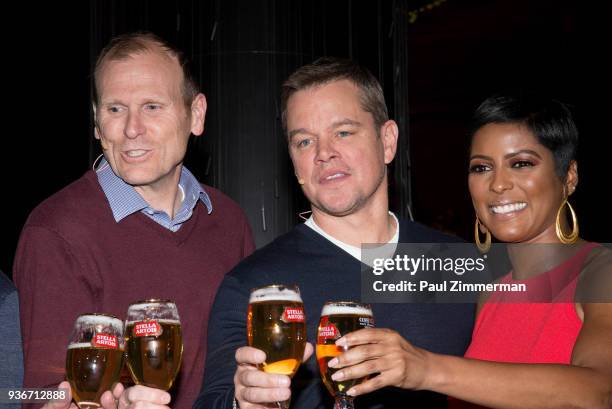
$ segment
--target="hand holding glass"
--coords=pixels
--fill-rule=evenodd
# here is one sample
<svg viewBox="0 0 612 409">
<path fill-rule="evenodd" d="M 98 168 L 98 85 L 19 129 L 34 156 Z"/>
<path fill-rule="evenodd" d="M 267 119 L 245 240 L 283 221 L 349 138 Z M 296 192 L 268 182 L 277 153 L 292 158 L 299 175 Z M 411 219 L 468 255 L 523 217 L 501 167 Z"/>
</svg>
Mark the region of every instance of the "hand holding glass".
<svg viewBox="0 0 612 409">
<path fill-rule="evenodd" d="M 169 300 L 150 299 L 131 304 L 128 309 L 125 330 L 127 359 L 128 367 L 133 379 L 136 384 L 166 390 L 170 389 L 179 371 L 182 360 L 183 347 L 180 320 L 175 303 Z"/>
<path fill-rule="evenodd" d="M 297 286 L 273 285 L 252 290 L 248 307 L 247 334 L 249 346 L 262 350 L 266 353 L 266 361 L 260 366 L 264 372 L 282 374 L 291 377 L 295 374 L 302 361 L 306 343 L 306 326 L 303 305 L 299 290 Z M 289 408 L 289 401 L 277 403 L 281 409 Z"/>
<path fill-rule="evenodd" d="M 318 330 L 316 352 L 319 367 L 324 384 L 335 399 L 334 409 L 353 409 L 353 398 L 345 393 L 353 386 L 363 382 L 366 378 L 341 381 L 334 381 L 331 377 L 336 370 L 328 367 L 327 363 L 347 350 L 336 345 L 334 341 L 349 333 L 364 328 L 374 327 L 374 320 L 370 305 L 353 302 L 327 302 L 322 309 Z"/>
</svg>

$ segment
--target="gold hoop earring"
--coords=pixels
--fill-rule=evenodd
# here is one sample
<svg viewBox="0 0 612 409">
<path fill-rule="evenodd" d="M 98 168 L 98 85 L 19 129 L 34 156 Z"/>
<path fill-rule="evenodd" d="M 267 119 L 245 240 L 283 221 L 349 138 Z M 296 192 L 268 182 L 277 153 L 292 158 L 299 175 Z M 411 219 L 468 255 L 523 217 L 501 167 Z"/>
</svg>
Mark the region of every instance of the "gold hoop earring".
<svg viewBox="0 0 612 409">
<path fill-rule="evenodd" d="M 489 251 L 491 244 L 491 235 L 488 229 L 484 228 L 486 229 L 485 241 L 483 244 L 480 240 L 480 234 L 479 227 L 481 224 L 478 217 L 476 217 L 474 234 L 475 236 L 475 243 L 481 253 L 483 254 Z"/>
<path fill-rule="evenodd" d="M 556 220 L 556 234 L 559 240 L 564 244 L 572 244 L 576 242 L 578 238 L 579 232 L 579 227 L 577 217 L 574 210 L 568 201 L 566 197 L 562 203 L 557 213 Z M 571 215 L 573 227 L 571 232 L 568 236 L 563 232 L 561 220 L 562 208 L 567 205 Z"/>
</svg>

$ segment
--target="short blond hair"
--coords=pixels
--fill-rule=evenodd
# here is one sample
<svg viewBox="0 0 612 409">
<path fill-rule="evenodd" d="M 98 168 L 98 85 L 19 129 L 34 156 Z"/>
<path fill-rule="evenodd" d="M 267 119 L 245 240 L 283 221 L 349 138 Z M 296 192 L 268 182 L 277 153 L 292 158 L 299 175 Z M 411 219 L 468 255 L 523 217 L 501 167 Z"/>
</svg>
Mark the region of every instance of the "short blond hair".
<svg viewBox="0 0 612 409">
<path fill-rule="evenodd" d="M 149 32 L 136 32 L 121 35 L 114 38 L 104 48 L 99 55 L 94 68 L 92 86 L 92 102 L 96 107 L 99 104 L 98 79 L 100 73 L 104 65 L 111 61 L 121 61 L 139 53 L 163 50 L 170 56 L 177 59 L 183 73 L 182 94 L 186 108 L 189 112 L 193 100 L 200 92 L 191 72 L 188 61 L 184 54 L 178 49 L 156 35 Z"/>
</svg>

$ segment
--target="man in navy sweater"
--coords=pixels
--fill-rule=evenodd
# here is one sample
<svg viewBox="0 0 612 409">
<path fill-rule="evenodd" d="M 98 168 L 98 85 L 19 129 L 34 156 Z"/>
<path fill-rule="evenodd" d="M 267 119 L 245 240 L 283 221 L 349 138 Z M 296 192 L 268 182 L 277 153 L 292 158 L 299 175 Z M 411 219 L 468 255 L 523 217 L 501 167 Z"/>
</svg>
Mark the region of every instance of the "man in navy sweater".
<svg viewBox="0 0 612 409">
<path fill-rule="evenodd" d="M 23 360 L 21 340 L 21 333 L 19 319 L 19 313 L 17 292 L 13 284 L 4 273 L 0 269 L 0 321 L 2 324 L 0 331 L 0 369 L 0 388 L 18 388 L 22 387 L 23 377 Z"/>
<path fill-rule="evenodd" d="M 203 387 L 194 407 L 216 409 L 238 407 L 248 409 L 276 407 L 274 403 L 291 398 L 291 409 L 332 408 L 333 402 L 322 384 L 316 361 L 309 358 L 316 340 L 317 324 L 322 305 L 329 300 L 356 300 L 360 299 L 361 243 L 432 242 L 458 241 L 416 223 L 400 221 L 388 209 L 387 166 L 395 157 L 398 134 L 396 122 L 389 120 L 380 83 L 367 70 L 349 61 L 325 58 L 299 69 L 283 84 L 282 117 L 296 177 L 311 205 L 312 215 L 306 222 L 246 259 L 225 277 L 217 294 L 209 322 L 207 362 Z M 270 284 L 298 284 L 306 313 L 308 343 L 304 362 L 292 380 L 287 376 L 264 373 L 256 367 L 266 359 L 263 351 L 246 346 L 246 314 L 250 288 Z M 470 339 L 474 306 L 457 304 L 374 304 L 373 309 L 377 327 L 392 328 L 415 345 L 440 353 L 462 355 Z M 446 398 L 426 391 L 407 391 L 394 388 L 386 388 L 357 399 L 357 408 L 382 409 L 405 407 L 433 408 L 446 407 Z"/>
</svg>

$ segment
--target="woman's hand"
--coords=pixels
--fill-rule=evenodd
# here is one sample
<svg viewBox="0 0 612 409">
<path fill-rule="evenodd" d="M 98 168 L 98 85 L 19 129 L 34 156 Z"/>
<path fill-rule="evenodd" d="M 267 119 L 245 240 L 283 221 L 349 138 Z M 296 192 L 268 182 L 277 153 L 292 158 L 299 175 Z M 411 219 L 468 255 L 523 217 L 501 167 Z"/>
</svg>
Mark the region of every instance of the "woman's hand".
<svg viewBox="0 0 612 409">
<path fill-rule="evenodd" d="M 350 349 L 337 357 L 329 361 L 328 366 L 339 370 L 332 375 L 332 379 L 338 381 L 349 379 L 356 379 L 368 376 L 376 375 L 364 382 L 351 388 L 347 393 L 352 396 L 362 395 L 387 386 L 394 386 L 407 389 L 422 389 L 427 376 L 429 352 L 415 347 L 393 330 L 378 328 L 374 329 L 368 328 L 349 333 L 335 342 L 337 346 Z"/>
</svg>

